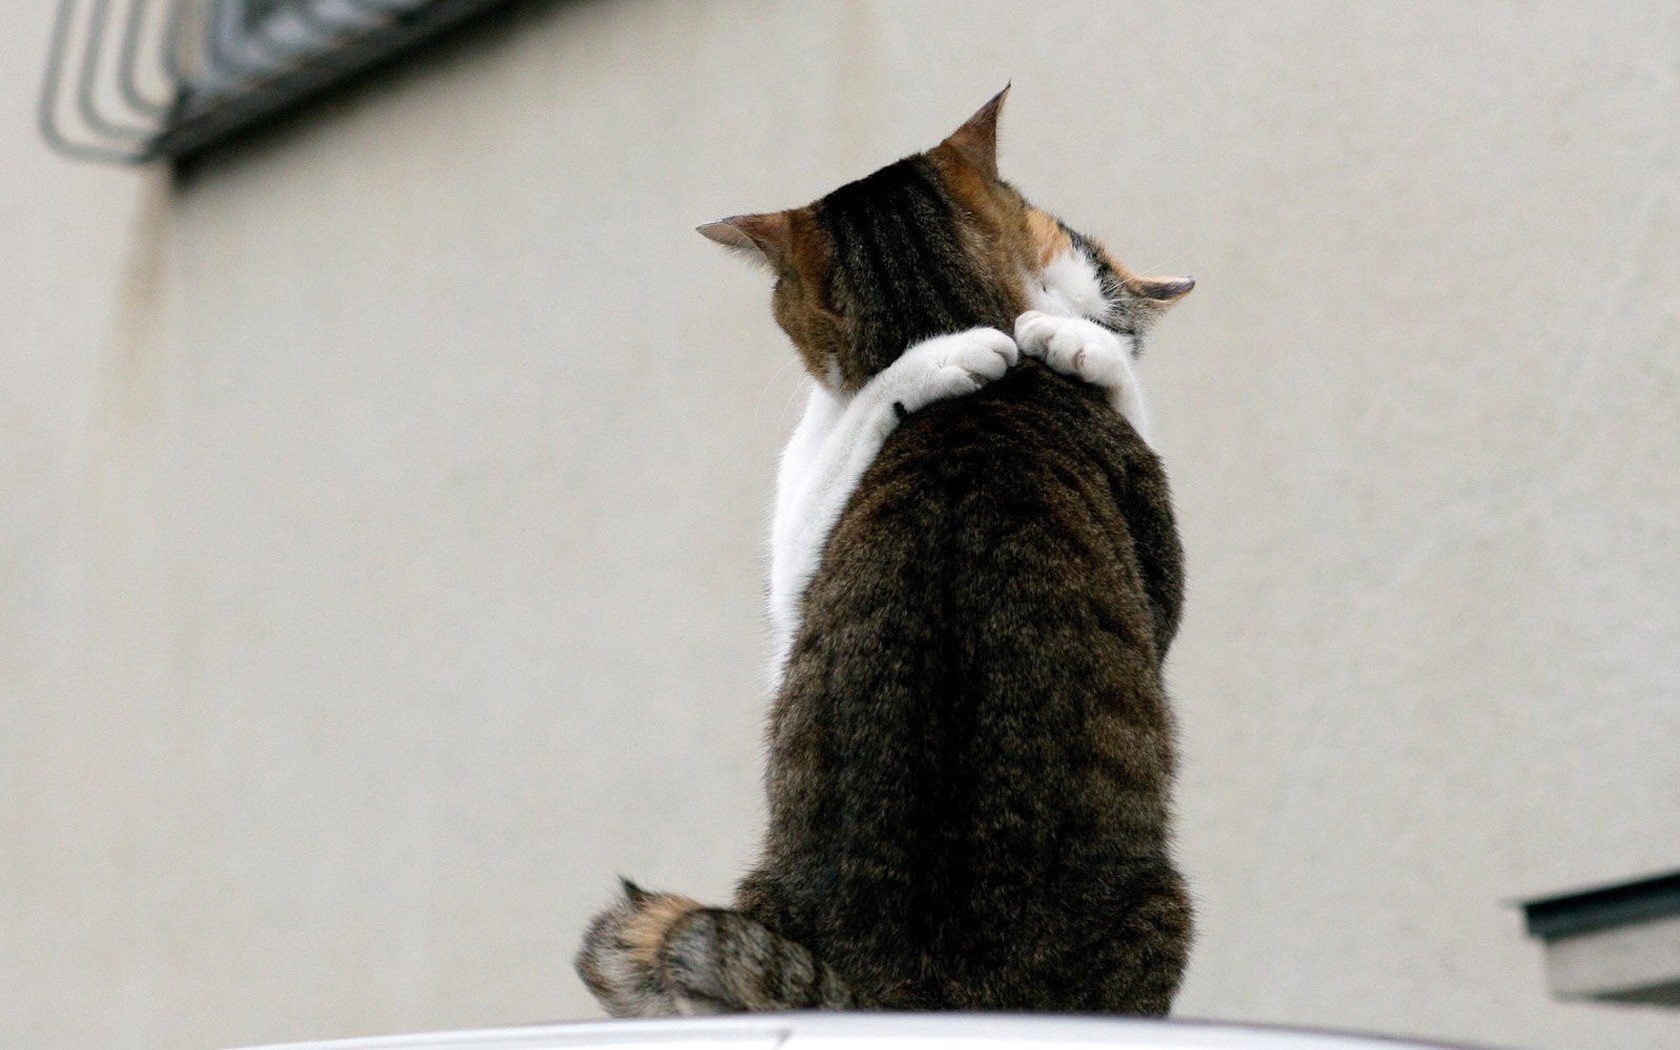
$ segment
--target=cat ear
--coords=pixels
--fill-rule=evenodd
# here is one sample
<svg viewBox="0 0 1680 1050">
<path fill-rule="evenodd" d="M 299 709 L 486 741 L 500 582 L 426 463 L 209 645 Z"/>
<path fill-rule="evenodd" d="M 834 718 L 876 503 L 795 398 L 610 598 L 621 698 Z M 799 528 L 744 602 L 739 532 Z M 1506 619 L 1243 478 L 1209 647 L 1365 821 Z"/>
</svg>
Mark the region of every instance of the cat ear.
<svg viewBox="0 0 1680 1050">
<path fill-rule="evenodd" d="M 793 226 L 790 211 L 734 216 L 700 226 L 696 230 L 705 237 L 753 260 L 778 268 L 785 266 L 791 257 L 793 245 Z"/>
<path fill-rule="evenodd" d="M 1142 298 L 1158 304 L 1163 308 L 1174 303 L 1190 292 L 1195 287 L 1195 278 L 1188 276 L 1181 277 L 1133 277 L 1128 283 L 1130 290 Z"/>
<path fill-rule="evenodd" d="M 997 153 L 997 124 L 1001 109 L 1010 89 L 1010 84 L 1005 87 L 967 121 L 941 143 L 941 147 L 953 151 L 993 180 L 998 176 Z"/>
<path fill-rule="evenodd" d="M 1123 280 L 1122 286 L 1134 305 L 1133 315 L 1141 330 L 1152 327 L 1162 314 L 1191 291 L 1196 284 L 1193 277 L 1146 277 L 1130 276 Z"/>
</svg>

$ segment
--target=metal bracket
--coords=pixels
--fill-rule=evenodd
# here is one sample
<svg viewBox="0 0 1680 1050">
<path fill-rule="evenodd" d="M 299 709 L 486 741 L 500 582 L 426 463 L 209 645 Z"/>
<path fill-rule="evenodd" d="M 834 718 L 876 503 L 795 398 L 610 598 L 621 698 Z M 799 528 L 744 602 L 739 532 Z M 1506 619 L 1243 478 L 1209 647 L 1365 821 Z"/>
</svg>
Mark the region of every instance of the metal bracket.
<svg viewBox="0 0 1680 1050">
<path fill-rule="evenodd" d="M 134 0 L 119 19 L 113 20 L 111 0 L 93 0 L 90 6 L 75 0 L 60 0 L 56 13 L 37 118 L 42 134 L 54 149 L 78 159 L 134 164 L 151 159 L 149 144 L 174 100 L 154 100 L 140 84 L 141 68 L 139 57 L 149 22 L 162 37 L 156 74 L 175 91 L 179 87 L 174 58 L 180 29 L 179 0 L 172 0 L 168 13 L 159 21 L 147 0 Z M 107 46 L 113 37 L 120 39 L 116 59 L 107 57 Z"/>
<path fill-rule="evenodd" d="M 192 154 L 302 102 L 438 32 L 506 0 L 59 0 L 38 113 L 41 134 L 55 150 L 78 159 L 131 164 Z"/>
</svg>

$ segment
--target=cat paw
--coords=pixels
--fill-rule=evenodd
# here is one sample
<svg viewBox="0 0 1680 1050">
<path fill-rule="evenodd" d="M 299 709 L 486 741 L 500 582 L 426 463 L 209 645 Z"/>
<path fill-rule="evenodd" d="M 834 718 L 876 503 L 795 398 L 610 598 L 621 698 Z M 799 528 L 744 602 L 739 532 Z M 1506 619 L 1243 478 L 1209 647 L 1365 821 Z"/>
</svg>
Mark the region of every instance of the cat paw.
<svg viewBox="0 0 1680 1050">
<path fill-rule="evenodd" d="M 700 907 L 696 902 L 680 896 L 644 891 L 625 880 L 623 898 L 593 919 L 575 961 L 576 971 L 596 998 L 613 1017 L 666 1017 L 694 1013 L 679 990 L 672 987 L 665 974 L 664 955 L 673 930 Z"/>
<path fill-rule="evenodd" d="M 912 413 L 934 402 L 973 393 L 988 383 L 1001 378 L 1019 359 L 1019 351 L 1013 338 L 998 329 L 977 328 L 962 332 L 933 338 L 913 346 L 878 377 L 877 381 L 884 381 L 896 409 L 902 414 Z"/>
<path fill-rule="evenodd" d="M 1052 315 L 1037 311 L 1027 311 L 1016 320 L 1015 335 L 1021 353 L 1043 360 L 1053 371 L 1111 390 L 1135 383 L 1131 365 L 1133 354 L 1129 339 L 1087 319 Z"/>
</svg>

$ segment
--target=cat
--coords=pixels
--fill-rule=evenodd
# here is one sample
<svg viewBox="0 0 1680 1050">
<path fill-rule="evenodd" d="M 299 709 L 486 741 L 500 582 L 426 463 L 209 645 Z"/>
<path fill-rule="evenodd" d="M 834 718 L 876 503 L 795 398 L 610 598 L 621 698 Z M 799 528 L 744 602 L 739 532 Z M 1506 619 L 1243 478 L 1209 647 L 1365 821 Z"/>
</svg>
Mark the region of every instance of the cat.
<svg viewBox="0 0 1680 1050">
<path fill-rule="evenodd" d="M 1147 442 L 1148 416 L 1132 364 L 1153 321 L 1194 286 L 1189 278 L 1138 278 L 1094 241 L 1032 206 L 997 174 L 995 129 L 1007 89 L 934 149 L 900 160 L 801 209 L 722 220 L 700 232 L 773 268 L 775 316 L 801 355 L 815 385 L 779 468 L 770 597 L 778 690 L 769 728 L 771 822 L 760 865 L 741 884 L 733 911 L 625 884 L 622 898 L 592 921 L 576 963 L 584 982 L 614 1016 L 640 1016 L 790 1009 L 988 1009 L 1166 1014 L 1187 960 L 1192 924 L 1189 896 L 1170 856 L 1169 791 L 1175 761 L 1174 730 L 1160 672 L 1182 605 L 1182 556 L 1162 466 Z"/>
</svg>

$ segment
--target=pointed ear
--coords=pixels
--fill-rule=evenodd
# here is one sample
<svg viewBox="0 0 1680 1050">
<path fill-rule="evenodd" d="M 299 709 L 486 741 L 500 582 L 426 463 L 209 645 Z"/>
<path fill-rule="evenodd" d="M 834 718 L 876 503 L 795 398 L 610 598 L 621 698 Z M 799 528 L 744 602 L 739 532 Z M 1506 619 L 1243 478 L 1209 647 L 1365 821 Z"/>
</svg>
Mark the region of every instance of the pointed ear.
<svg viewBox="0 0 1680 1050">
<path fill-rule="evenodd" d="M 997 124 L 1002 107 L 1011 87 L 1007 86 L 989 101 L 967 121 L 941 143 L 942 147 L 952 150 L 993 180 L 998 176 L 997 153 Z"/>
<path fill-rule="evenodd" d="M 1146 277 L 1130 276 L 1123 281 L 1123 286 L 1134 304 L 1133 316 L 1141 331 L 1151 328 L 1167 310 L 1191 291 L 1196 284 L 1193 277 Z"/>
<path fill-rule="evenodd" d="M 751 259 L 778 268 L 785 266 L 791 257 L 793 244 L 793 228 L 790 211 L 735 216 L 702 225 L 696 230 L 707 238 Z"/>
<path fill-rule="evenodd" d="M 1162 308 L 1171 305 L 1189 293 L 1195 286 L 1195 278 L 1188 276 L 1181 277 L 1134 277 L 1128 283 L 1132 291 L 1140 297 L 1148 300 Z"/>
<path fill-rule="evenodd" d="M 620 876 L 621 887 L 626 897 L 632 905 L 641 905 L 650 895 L 636 884 L 627 878 Z"/>
</svg>

